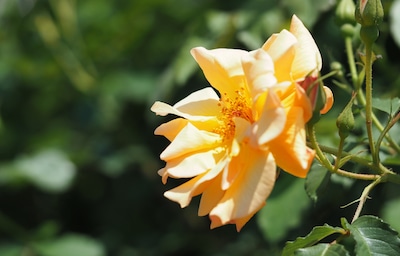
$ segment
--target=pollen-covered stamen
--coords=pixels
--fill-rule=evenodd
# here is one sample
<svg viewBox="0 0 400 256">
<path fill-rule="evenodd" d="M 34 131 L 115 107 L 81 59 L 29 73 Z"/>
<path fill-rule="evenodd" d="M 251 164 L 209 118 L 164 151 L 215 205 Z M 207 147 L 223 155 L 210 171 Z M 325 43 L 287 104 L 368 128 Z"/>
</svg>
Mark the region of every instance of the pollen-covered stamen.
<svg viewBox="0 0 400 256">
<path fill-rule="evenodd" d="M 226 92 L 221 96 L 220 103 L 218 104 L 221 108 L 220 124 L 219 127 L 215 128 L 214 131 L 222 136 L 224 140 L 228 140 L 234 137 L 235 131 L 235 125 L 234 118 L 239 117 L 244 119 L 252 123 L 254 122 L 251 108 L 251 104 L 250 99 L 246 94 L 243 87 L 235 91 L 235 98 L 229 97 Z"/>
</svg>

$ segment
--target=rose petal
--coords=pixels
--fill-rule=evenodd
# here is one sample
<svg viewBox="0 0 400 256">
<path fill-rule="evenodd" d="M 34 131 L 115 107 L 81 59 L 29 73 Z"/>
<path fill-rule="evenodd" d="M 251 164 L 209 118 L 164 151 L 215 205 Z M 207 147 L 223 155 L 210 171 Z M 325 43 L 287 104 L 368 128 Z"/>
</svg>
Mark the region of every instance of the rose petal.
<svg viewBox="0 0 400 256">
<path fill-rule="evenodd" d="M 245 83 L 241 60 L 244 56 L 249 55 L 247 51 L 235 49 L 229 49 L 219 48 L 221 49 L 208 50 L 202 47 L 196 47 L 191 50 L 192 55 L 198 63 L 203 71 L 205 76 L 211 85 L 220 92 L 221 96 L 226 93 L 228 97 L 234 98 L 236 96 L 235 92 Z"/>
<path fill-rule="evenodd" d="M 247 82 L 253 101 L 256 101 L 259 95 L 264 92 L 269 88 L 271 88 L 277 83 L 277 79 L 274 75 L 274 64 L 271 58 L 265 50 L 260 49 L 249 53 L 251 54 L 247 56 L 243 57 L 242 64 L 243 62 L 243 68 L 246 76 Z"/>
<path fill-rule="evenodd" d="M 220 109 L 218 105 L 219 101 L 219 97 L 211 87 L 209 87 L 196 91 L 177 103 L 173 107 L 167 104 L 159 101 L 155 102 L 151 108 L 151 111 L 155 112 L 158 115 L 164 116 L 168 114 L 173 114 L 184 118 L 193 121 L 206 121 L 214 118 L 220 114 Z"/>
<path fill-rule="evenodd" d="M 170 161 L 170 160 L 187 154 L 193 152 L 201 151 L 206 149 L 218 147 L 220 143 L 221 139 L 219 135 L 211 132 L 203 131 L 198 129 L 189 122 L 179 133 L 166 149 L 161 153 L 160 158 L 165 161 Z"/>
<path fill-rule="evenodd" d="M 279 34 L 275 34 L 274 36 L 267 40 L 267 41 L 262 47 L 271 57 L 274 63 L 275 67 L 275 75 L 278 81 L 278 82 L 285 81 L 291 81 L 292 77 L 292 63 L 295 57 L 295 46 L 298 40 L 290 32 L 286 30 L 282 30 Z"/>
<path fill-rule="evenodd" d="M 292 75 L 294 80 L 301 80 L 303 79 L 312 72 L 314 72 L 313 75 L 317 76 L 320 69 L 321 71 L 322 61 L 321 55 L 317 46 L 312 36 L 300 19 L 298 19 L 296 15 L 293 15 L 290 28 L 290 32 L 297 38 L 297 43 L 295 47 L 296 51 L 295 58 L 293 61 L 292 70 Z"/>
<path fill-rule="evenodd" d="M 177 187 L 165 192 L 164 196 L 173 201 L 179 203 L 182 208 L 186 207 L 190 202 L 192 197 L 200 194 L 212 183 L 213 179 L 217 177 L 220 173 L 227 163 L 227 159 L 225 158 L 220 161 L 214 168 L 209 171 L 198 176 L 188 181 Z"/>
<path fill-rule="evenodd" d="M 267 91 L 267 97 L 260 116 L 259 120 L 253 124 L 251 128 L 250 143 L 255 147 L 263 146 L 264 145 L 278 136 L 282 131 L 285 125 L 286 121 L 285 111 L 282 107 L 279 99 L 273 90 Z"/>
<path fill-rule="evenodd" d="M 177 178 L 190 178 L 196 176 L 205 172 L 211 169 L 216 165 L 215 154 L 215 150 L 207 150 L 209 151 L 194 153 L 195 154 L 186 155 L 176 158 L 172 160 L 168 161 L 165 167 L 166 171 L 170 177 Z"/>
<path fill-rule="evenodd" d="M 231 186 L 226 192 L 221 200 L 215 208 L 211 210 L 210 214 L 211 224 L 211 229 L 229 223 L 236 223 L 236 221 L 240 221 L 238 228 L 242 227 L 244 225 L 243 220 L 247 219 L 265 205 L 265 201 L 271 192 L 275 182 L 276 176 L 276 169 L 275 162 L 271 154 L 248 147 L 245 147 L 246 152 L 242 152 L 238 157 L 241 157 L 240 165 L 235 166 L 240 170 L 239 175 Z"/>
<path fill-rule="evenodd" d="M 303 178 L 305 177 L 309 169 L 315 154 L 315 152 L 306 146 L 305 123 L 303 117 L 303 110 L 298 107 L 294 107 L 287 113 L 287 122 L 284 130 L 279 137 L 269 143 L 270 149 L 275 159 L 278 166 L 287 172 L 295 176 Z"/>
</svg>

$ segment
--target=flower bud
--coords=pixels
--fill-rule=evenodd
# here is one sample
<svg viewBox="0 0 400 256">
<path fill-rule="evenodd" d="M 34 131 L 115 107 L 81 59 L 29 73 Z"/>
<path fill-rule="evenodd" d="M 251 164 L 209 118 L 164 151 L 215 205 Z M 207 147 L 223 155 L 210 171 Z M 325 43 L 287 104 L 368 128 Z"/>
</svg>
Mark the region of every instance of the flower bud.
<svg viewBox="0 0 400 256">
<path fill-rule="evenodd" d="M 354 0 L 341 0 L 338 4 L 336 8 L 335 15 L 336 15 L 335 20 L 338 25 L 341 26 L 345 24 L 350 24 L 354 25 L 356 23 L 355 18 L 355 5 L 353 1 Z"/>
<path fill-rule="evenodd" d="M 362 27 L 378 26 L 383 19 L 384 13 L 382 5 L 381 0 L 359 0 L 356 7 L 355 14 L 356 19 L 358 23 L 360 23 Z"/>
<path fill-rule="evenodd" d="M 354 94 L 353 96 L 344 109 L 339 115 L 336 121 L 336 124 L 338 128 L 338 132 L 341 139 L 343 139 L 349 136 L 350 132 L 353 130 L 355 122 L 354 120 L 354 116 L 352 111 L 352 107 L 355 96 Z"/>
<path fill-rule="evenodd" d="M 343 68 L 341 63 L 336 61 L 335 61 L 331 63 L 330 66 L 331 71 L 336 71 L 337 73 L 335 74 L 339 77 L 343 77 L 344 73 L 343 75 Z"/>
</svg>

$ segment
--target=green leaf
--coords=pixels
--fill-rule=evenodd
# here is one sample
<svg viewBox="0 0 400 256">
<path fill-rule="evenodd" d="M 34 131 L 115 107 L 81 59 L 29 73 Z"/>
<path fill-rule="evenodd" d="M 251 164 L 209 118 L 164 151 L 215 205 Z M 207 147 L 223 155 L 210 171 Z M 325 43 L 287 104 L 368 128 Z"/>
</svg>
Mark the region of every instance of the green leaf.
<svg viewBox="0 0 400 256">
<path fill-rule="evenodd" d="M 63 236 L 54 240 L 42 242 L 35 243 L 34 246 L 35 251 L 40 255 L 45 256 L 71 255 L 100 256 L 105 256 L 105 250 L 101 243 L 89 237 L 81 235 L 75 234 L 67 234 Z"/>
<path fill-rule="evenodd" d="M 390 115 L 394 114 L 400 107 L 400 99 L 396 97 L 396 98 L 389 99 L 373 98 L 372 100 L 372 104 L 373 108 L 377 109 L 389 114 Z"/>
<path fill-rule="evenodd" d="M 317 201 L 318 197 L 329 182 L 331 174 L 326 168 L 318 164 L 314 164 L 311 168 L 306 178 L 305 185 L 305 189 L 307 194 L 313 201 Z"/>
<path fill-rule="evenodd" d="M 346 232 L 344 229 L 337 227 L 333 227 L 326 224 L 324 226 L 320 226 L 314 227 L 312 231 L 305 237 L 300 237 L 295 240 L 296 241 L 291 242 L 287 242 L 286 245 L 283 250 L 282 255 L 283 256 L 291 256 L 298 249 L 311 246 L 315 244 L 319 241 L 333 234 L 343 234 Z"/>
<path fill-rule="evenodd" d="M 325 244 L 319 244 L 311 247 L 299 249 L 295 251 L 294 255 L 299 256 L 346 256 L 350 255 L 348 251 L 345 249 L 343 245 L 337 244 L 327 244 L 323 243 Z"/>
<path fill-rule="evenodd" d="M 22 246 L 13 244 L 3 244 L 1 245 L 0 246 L 0 255 L 3 256 L 16 256 L 23 255 L 24 248 Z"/>
<path fill-rule="evenodd" d="M 397 232 L 391 228 L 388 224 L 384 222 L 380 219 L 378 217 L 366 215 L 358 218 L 352 224 L 346 223 L 345 224 L 356 241 L 356 245 L 355 249 L 356 255 L 368 256 L 371 255 L 378 255 L 395 256 L 400 255 L 400 239 Z"/>
<path fill-rule="evenodd" d="M 62 151 L 46 149 L 33 156 L 22 157 L 17 160 L 16 164 L 16 168 L 20 174 L 23 177 L 39 188 L 47 192 L 56 193 L 62 192 L 68 189 L 72 182 L 76 174 L 76 167 L 67 157 Z"/>
<path fill-rule="evenodd" d="M 310 201 L 304 190 L 304 180 L 296 178 L 292 176 L 281 173 L 273 192 L 271 196 L 267 201 L 266 205 L 257 215 L 257 221 L 264 236 L 269 241 L 276 242 L 283 238 L 291 228 L 296 227 L 301 222 L 302 212 L 309 206 Z"/>
<path fill-rule="evenodd" d="M 382 209 L 382 218 L 390 224 L 390 226 L 394 228 L 395 230 L 400 231 L 400 220 L 399 216 L 400 210 L 400 197 L 393 199 L 385 202 Z"/>
<path fill-rule="evenodd" d="M 393 38 L 397 45 L 398 46 L 400 47 L 400 16 L 398 15 L 400 12 L 400 0 L 395 0 L 392 5 L 389 11 L 390 21 L 390 30 Z"/>
</svg>

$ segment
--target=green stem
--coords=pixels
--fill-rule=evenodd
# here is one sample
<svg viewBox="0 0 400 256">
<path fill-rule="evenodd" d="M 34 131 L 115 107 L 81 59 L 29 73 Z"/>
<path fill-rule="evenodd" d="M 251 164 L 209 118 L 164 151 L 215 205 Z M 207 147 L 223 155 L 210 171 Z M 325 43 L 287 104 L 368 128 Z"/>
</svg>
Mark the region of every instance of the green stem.
<svg viewBox="0 0 400 256">
<path fill-rule="evenodd" d="M 317 142 L 315 134 L 314 126 L 307 126 L 307 130 L 311 146 L 313 147 L 316 152 L 317 158 L 320 162 L 326 168 L 331 172 L 348 178 L 363 180 L 375 180 L 380 177 L 378 176 L 380 175 L 366 174 L 361 174 L 349 172 L 344 170 L 340 169 L 335 170 L 334 165 L 333 167 L 331 163 L 327 158 Z"/>
<path fill-rule="evenodd" d="M 378 177 L 378 178 L 371 183 L 366 187 L 364 189 L 360 198 L 359 199 L 359 204 L 357 208 L 354 217 L 353 215 L 352 223 L 358 218 L 361 212 L 366 200 L 367 199 L 369 194 L 374 187 L 383 181 L 381 176 Z"/>
<path fill-rule="evenodd" d="M 348 60 L 352 81 L 353 86 L 355 89 L 359 88 L 358 80 L 358 76 L 356 68 L 352 45 L 352 39 L 350 36 L 346 36 L 345 39 L 345 44 Z"/>
<path fill-rule="evenodd" d="M 362 157 L 357 156 L 342 150 L 342 154 L 341 152 L 342 157 L 351 157 L 351 160 L 356 163 L 360 164 L 369 168 L 373 170 L 378 171 L 379 168 L 371 164 L 370 160 Z M 338 154 L 338 150 L 335 148 L 330 147 L 322 145 L 319 145 L 320 149 L 324 152 L 330 154 L 336 155 Z"/>
<path fill-rule="evenodd" d="M 361 82 L 363 79 L 360 77 L 358 77 L 355 61 L 352 44 L 352 37 L 346 35 L 345 40 L 345 44 L 347 56 L 353 87 L 356 90 L 357 94 L 357 98 L 360 103 L 365 106 L 366 105 L 366 101 L 364 93 L 360 86 Z M 385 138 L 388 142 L 392 148 L 394 148 L 397 153 L 400 154 L 400 146 L 393 140 L 389 134 L 385 134 Z M 373 112 L 372 111 L 372 116 L 371 116 L 373 124 L 382 132 L 384 129 L 383 125 L 380 122 Z"/>
<path fill-rule="evenodd" d="M 338 150 L 336 156 L 335 164 L 333 172 L 337 172 L 337 170 L 338 170 L 340 166 L 339 166 L 342 155 L 344 143 L 344 138 L 342 137 L 340 137 L 340 140 Z"/>
<path fill-rule="evenodd" d="M 366 108 L 365 113 L 366 111 L 366 124 L 367 132 L 369 143 L 369 145 L 374 164 L 378 164 L 379 159 L 378 159 L 376 150 L 375 149 L 375 145 L 372 130 L 372 43 L 366 43 L 365 45 L 366 57 L 365 63 L 366 79 Z"/>
<path fill-rule="evenodd" d="M 376 142 L 375 147 L 376 145 L 376 149 L 379 153 L 380 148 L 383 138 L 387 135 L 389 131 L 396 123 L 400 118 L 400 114 L 397 114 L 394 118 L 390 118 L 389 122 L 388 123 L 381 132 L 381 133 Z M 378 157 L 379 159 L 379 154 Z"/>
<path fill-rule="evenodd" d="M 389 133 L 385 133 L 385 138 L 392 148 L 399 154 L 400 154 L 400 147 L 392 138 Z M 384 127 L 380 122 L 374 113 L 372 113 L 372 121 L 381 133 L 382 132 L 384 131 Z M 357 97 L 357 99 L 361 105 L 366 105 L 366 101 L 364 93 L 362 90 L 358 90 Z"/>
</svg>

